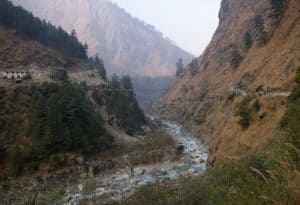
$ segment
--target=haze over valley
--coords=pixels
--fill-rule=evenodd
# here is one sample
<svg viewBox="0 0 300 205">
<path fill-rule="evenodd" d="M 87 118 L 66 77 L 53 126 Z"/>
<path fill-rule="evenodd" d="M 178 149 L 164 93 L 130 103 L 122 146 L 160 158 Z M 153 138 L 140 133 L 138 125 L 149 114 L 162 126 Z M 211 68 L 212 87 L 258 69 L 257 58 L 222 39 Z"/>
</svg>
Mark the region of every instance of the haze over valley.
<svg viewBox="0 0 300 205">
<path fill-rule="evenodd" d="M 159 1 L 117 0 L 111 1 L 103 0 L 0 0 L 0 204 L 117 205 L 144 205 L 249 204 L 254 205 L 283 204 L 296 205 L 300 204 L 300 12 L 300 0 L 213 0 Z M 166 34 L 188 50 L 194 52 L 204 50 L 195 57 L 175 44 Z M 144 21 L 151 23 L 161 29 L 164 33 Z"/>
</svg>

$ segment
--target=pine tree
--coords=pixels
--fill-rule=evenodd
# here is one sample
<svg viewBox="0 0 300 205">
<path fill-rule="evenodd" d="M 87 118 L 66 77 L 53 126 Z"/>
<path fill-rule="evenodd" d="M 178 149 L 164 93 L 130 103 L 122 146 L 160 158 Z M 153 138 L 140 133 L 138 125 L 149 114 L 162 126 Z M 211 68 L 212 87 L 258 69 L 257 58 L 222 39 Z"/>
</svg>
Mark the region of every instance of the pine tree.
<svg viewBox="0 0 300 205">
<path fill-rule="evenodd" d="M 184 69 L 182 58 L 179 58 L 179 59 L 176 65 L 177 68 L 176 73 L 176 77 L 178 77 L 183 73 Z"/>
<path fill-rule="evenodd" d="M 191 76 L 194 76 L 196 74 L 198 67 L 198 61 L 195 57 L 189 65 Z"/>
<path fill-rule="evenodd" d="M 253 41 L 251 34 L 248 32 L 246 32 L 244 36 L 244 37 L 243 41 L 245 50 L 247 51 L 251 48 Z"/>
<path fill-rule="evenodd" d="M 80 58 L 86 60 L 87 58 L 87 47 L 81 44 L 78 40 L 77 35 L 75 30 L 73 29 L 70 35 L 65 31 L 61 27 L 57 28 L 48 22 L 42 21 L 38 18 L 34 17 L 32 13 L 30 13 L 21 7 L 19 6 L 14 6 L 10 1 L 6 0 L 0 0 L 0 25 L 8 26 L 16 30 L 16 34 L 22 37 L 27 37 L 38 41 L 43 44 L 50 46 L 67 55 L 70 57 Z"/>
<path fill-rule="evenodd" d="M 103 60 L 99 58 L 98 54 L 95 55 L 95 61 L 94 59 L 95 63 L 95 67 L 98 71 L 100 75 L 105 81 L 107 80 L 105 67 L 104 66 L 104 62 Z"/>
</svg>

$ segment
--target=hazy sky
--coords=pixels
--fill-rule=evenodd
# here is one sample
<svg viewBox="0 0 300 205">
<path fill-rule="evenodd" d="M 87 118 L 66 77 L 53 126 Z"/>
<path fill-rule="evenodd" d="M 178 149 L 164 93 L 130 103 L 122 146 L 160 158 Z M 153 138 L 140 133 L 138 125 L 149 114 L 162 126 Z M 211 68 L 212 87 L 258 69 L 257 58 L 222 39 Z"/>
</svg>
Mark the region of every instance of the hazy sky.
<svg viewBox="0 0 300 205">
<path fill-rule="evenodd" d="M 221 0 L 111 0 L 113 1 L 133 15 L 146 22 L 155 26 L 155 27 L 166 35 L 179 46 L 197 56 L 199 56 L 208 44 L 218 24 L 218 13 Z"/>
</svg>

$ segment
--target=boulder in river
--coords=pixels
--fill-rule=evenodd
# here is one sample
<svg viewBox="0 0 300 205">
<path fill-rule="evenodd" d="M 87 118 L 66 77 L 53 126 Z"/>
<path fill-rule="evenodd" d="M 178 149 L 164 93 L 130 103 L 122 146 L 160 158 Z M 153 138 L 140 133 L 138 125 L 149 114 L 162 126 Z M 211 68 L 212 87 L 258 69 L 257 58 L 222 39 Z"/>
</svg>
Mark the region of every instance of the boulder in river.
<svg viewBox="0 0 300 205">
<path fill-rule="evenodd" d="M 139 180 L 137 179 L 132 179 L 131 178 L 130 183 L 135 185 L 139 183 Z"/>
<path fill-rule="evenodd" d="M 179 155 L 182 154 L 185 148 L 184 145 L 180 144 L 179 144 L 176 149 L 178 155 L 179 153 Z"/>
<path fill-rule="evenodd" d="M 190 174 L 192 174 L 196 173 L 196 170 L 192 168 L 188 170 L 189 175 Z"/>
<path fill-rule="evenodd" d="M 130 178 L 129 174 L 123 174 L 118 176 L 117 175 L 116 180 L 120 181 L 124 180 L 128 180 Z"/>
<path fill-rule="evenodd" d="M 80 183 L 77 187 L 80 192 L 82 192 L 83 188 L 83 185 L 81 184 Z"/>
<path fill-rule="evenodd" d="M 82 166 L 83 165 L 84 165 L 86 161 L 85 160 L 83 156 L 80 156 L 76 158 L 76 162 L 77 164 Z"/>
<path fill-rule="evenodd" d="M 194 163 L 199 164 L 201 164 L 205 162 L 205 160 L 201 158 L 196 158 L 194 161 Z"/>
<path fill-rule="evenodd" d="M 142 168 L 135 168 L 134 170 L 134 174 L 137 175 L 142 175 L 146 173 L 146 170 Z"/>
</svg>

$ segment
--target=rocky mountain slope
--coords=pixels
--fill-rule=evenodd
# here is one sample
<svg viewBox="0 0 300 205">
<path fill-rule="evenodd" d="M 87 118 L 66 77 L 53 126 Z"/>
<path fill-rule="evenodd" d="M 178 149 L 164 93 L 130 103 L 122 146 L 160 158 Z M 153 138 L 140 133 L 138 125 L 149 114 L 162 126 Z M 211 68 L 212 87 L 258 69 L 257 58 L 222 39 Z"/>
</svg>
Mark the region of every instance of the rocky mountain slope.
<svg viewBox="0 0 300 205">
<path fill-rule="evenodd" d="M 161 114 L 170 118 L 178 120 L 194 130 L 194 133 L 210 145 L 210 161 L 211 165 L 223 159 L 238 158 L 243 147 L 257 148 L 273 136 L 279 120 L 285 110 L 286 98 L 294 85 L 293 81 L 296 69 L 300 64 L 300 2 L 296 0 L 263 0 L 259 1 L 245 0 L 222 0 L 221 9 L 219 14 L 220 22 L 212 40 L 203 54 L 195 61 L 189 67 L 173 84 L 165 96 L 156 105 L 156 109 L 160 110 Z"/>
<path fill-rule="evenodd" d="M 158 31 L 154 27 L 143 22 L 133 17 L 125 11 L 109 1 L 103 0 L 53 0 L 49 1 L 45 0 L 12 0 L 13 3 L 23 6 L 34 14 L 55 24 L 61 26 L 66 30 L 70 32 L 72 29 L 76 29 L 79 39 L 83 42 L 87 42 L 89 46 L 89 53 L 92 54 L 98 53 L 105 63 L 109 74 L 117 73 L 118 74 L 129 74 L 132 76 L 166 76 L 175 74 L 175 65 L 180 56 L 186 63 L 191 60 L 192 55 L 186 52 L 167 39 Z"/>
</svg>

